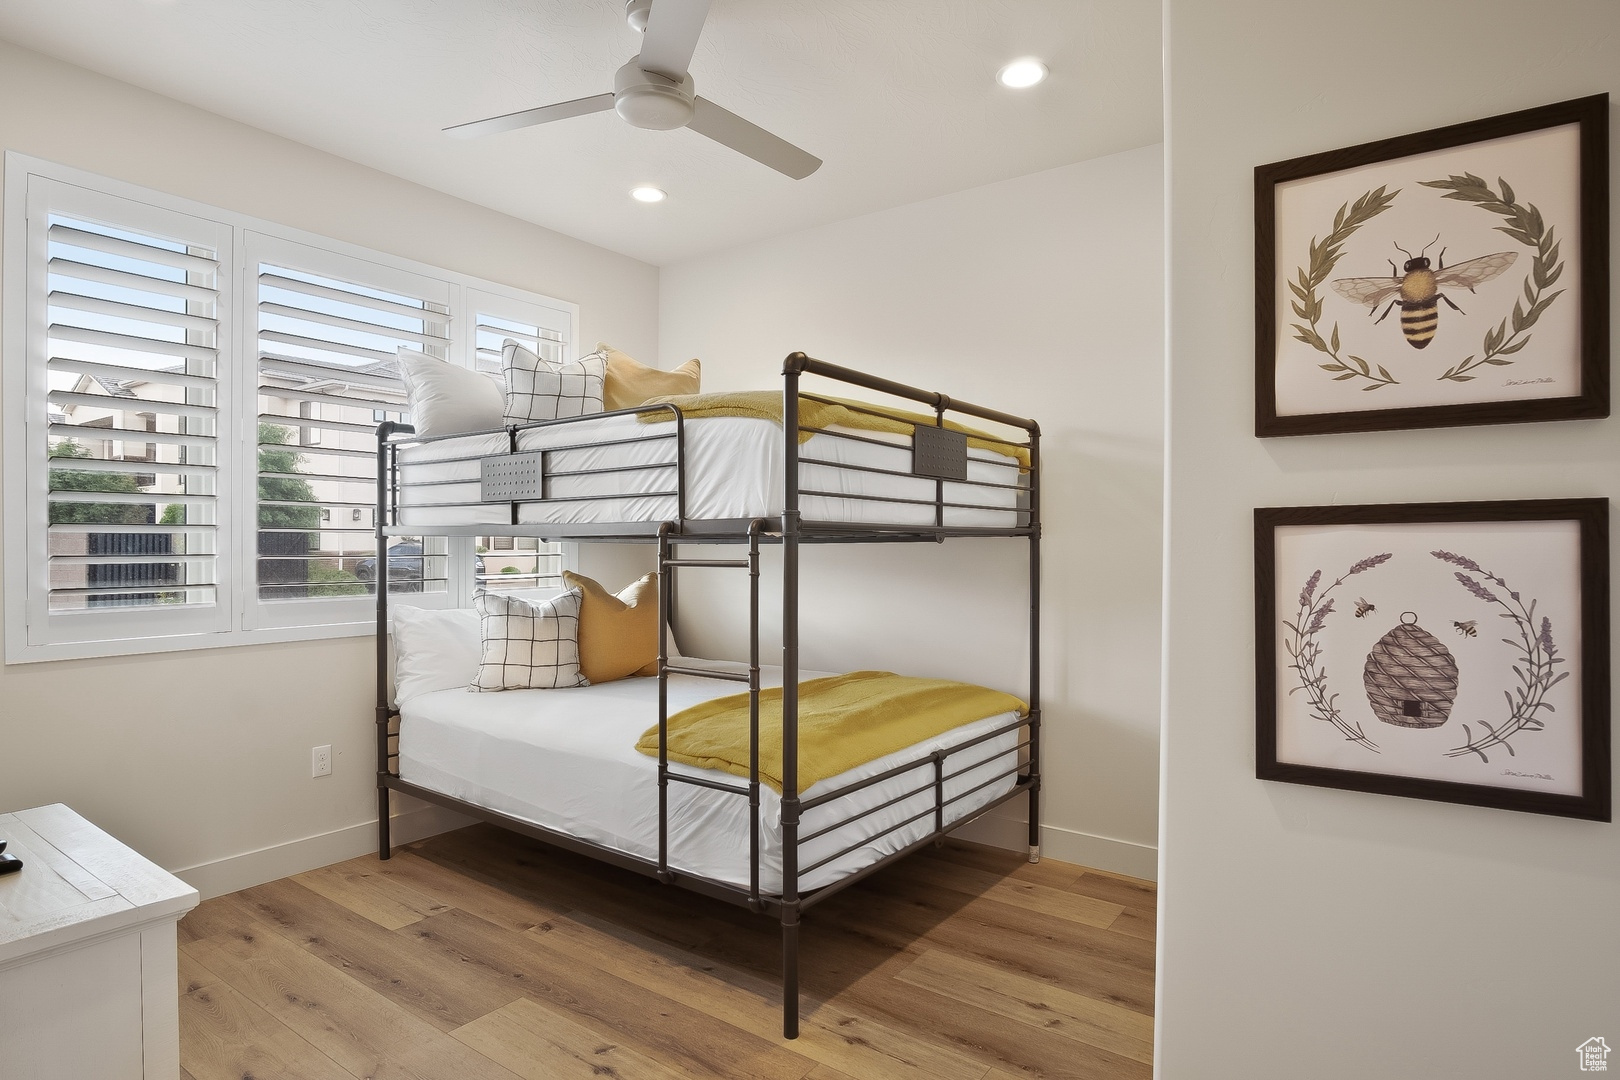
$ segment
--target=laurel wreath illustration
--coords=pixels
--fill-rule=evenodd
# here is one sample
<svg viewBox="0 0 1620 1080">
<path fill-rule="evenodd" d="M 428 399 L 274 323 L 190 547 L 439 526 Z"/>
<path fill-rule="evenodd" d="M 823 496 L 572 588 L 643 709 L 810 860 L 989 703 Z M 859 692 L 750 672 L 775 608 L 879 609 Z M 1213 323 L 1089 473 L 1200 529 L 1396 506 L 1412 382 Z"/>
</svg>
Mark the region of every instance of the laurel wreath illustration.
<svg viewBox="0 0 1620 1080">
<path fill-rule="evenodd" d="M 1542 730 L 1545 725 L 1538 713 L 1557 711 L 1545 698 L 1551 689 L 1571 674 L 1556 668 L 1567 661 L 1558 655 L 1550 618 L 1543 615 L 1538 626 L 1535 619 L 1536 600 L 1532 598 L 1527 608 L 1519 592 L 1511 589 L 1504 579 L 1465 556 L 1443 550 L 1430 552 L 1432 556 L 1484 578 L 1508 596 L 1506 600 L 1482 582 L 1461 571 L 1454 572 L 1459 583 L 1476 598 L 1501 608 L 1498 617 L 1511 620 L 1518 636 L 1500 639 L 1520 652 L 1520 662 L 1512 667 L 1520 685 L 1505 692 L 1510 716 L 1498 726 L 1484 720 L 1476 721 L 1483 730 L 1476 738 L 1467 723 L 1461 724 L 1466 744 L 1446 752 L 1453 759 L 1476 753 L 1485 764 L 1490 761 L 1485 751 L 1499 746 L 1516 757 L 1509 739 L 1521 733 Z"/>
<path fill-rule="evenodd" d="M 1483 179 L 1468 173 L 1441 180 L 1420 182 L 1421 186 L 1448 190 L 1443 198 L 1471 202 L 1488 212 L 1502 216 L 1508 224 L 1495 229 L 1537 252 L 1523 286 L 1523 298 L 1516 299 L 1511 318 L 1511 334 L 1507 318 L 1486 333 L 1481 354 L 1478 359 L 1471 355 L 1445 372 L 1439 379 L 1463 382 L 1475 377 L 1466 373 L 1483 365 L 1504 366 L 1514 362 L 1502 358 L 1521 351 L 1530 341 L 1529 330 L 1564 290 L 1547 293 L 1562 275 L 1563 265 L 1559 258 L 1560 243 L 1535 206 L 1518 204 L 1512 189 L 1504 179 L 1498 178 L 1500 194 L 1494 193 Z"/>
<path fill-rule="evenodd" d="M 1380 364 L 1375 373 L 1366 359 L 1351 355 L 1342 355 L 1338 322 L 1333 324 L 1329 338 L 1324 340 L 1318 328 L 1322 314 L 1322 302 L 1316 291 L 1328 279 L 1343 253 L 1343 246 L 1360 227 L 1388 209 L 1400 191 L 1387 192 L 1384 185 L 1365 193 L 1353 203 L 1342 204 L 1335 216 L 1333 229 L 1320 241 L 1313 237 L 1306 266 L 1297 268 L 1297 279 L 1287 282 L 1294 296 L 1292 310 L 1296 317 L 1306 320 L 1309 325 L 1293 324 L 1296 339 L 1329 356 L 1332 362 L 1317 365 L 1324 370 L 1334 374 L 1334 381 L 1365 379 L 1369 384 L 1360 388 L 1369 391 L 1399 382 Z"/>
<path fill-rule="evenodd" d="M 1347 740 L 1358 744 L 1374 753 L 1381 753 L 1379 747 L 1363 731 L 1360 724 L 1347 721 L 1336 706 L 1338 695 L 1329 691 L 1322 647 L 1318 637 L 1334 607 L 1335 600 L 1329 595 L 1347 579 L 1381 565 L 1393 557 L 1393 553 L 1383 553 L 1359 560 L 1319 594 L 1316 590 L 1323 573 L 1317 569 L 1302 588 L 1299 597 L 1299 610 L 1293 622 L 1285 620 L 1283 624 L 1291 633 L 1283 642 L 1291 660 L 1290 666 L 1298 675 L 1300 684 L 1290 689 L 1289 694 L 1305 691 L 1313 719 L 1332 724 Z"/>
<path fill-rule="evenodd" d="M 1436 381 L 1467 382 L 1477 377 L 1470 373 L 1483 366 L 1508 366 L 1515 361 L 1506 358 L 1523 350 L 1531 340 L 1529 331 L 1563 291 L 1549 292 L 1563 274 L 1559 241 L 1534 204 L 1520 204 L 1506 180 L 1498 178 L 1499 191 L 1494 191 L 1481 177 L 1466 173 L 1439 180 L 1419 182 L 1419 186 L 1446 190 L 1444 198 L 1472 203 L 1507 222 L 1494 228 L 1537 252 L 1511 315 L 1486 332 L 1481 349 L 1448 368 Z M 1322 239 L 1313 238 L 1306 263 L 1288 283 L 1293 296 L 1291 311 L 1305 322 L 1292 324 L 1295 338 L 1331 359 L 1317 366 L 1333 375 L 1333 381 L 1365 381 L 1362 390 L 1371 391 L 1400 382 L 1382 365 L 1374 365 L 1359 356 L 1342 353 L 1338 322 L 1334 323 L 1326 339 L 1321 333 L 1322 303 L 1316 291 L 1326 283 L 1343 254 L 1343 246 L 1357 230 L 1390 207 L 1399 193 L 1381 186 L 1338 208 L 1332 230 Z"/>
</svg>

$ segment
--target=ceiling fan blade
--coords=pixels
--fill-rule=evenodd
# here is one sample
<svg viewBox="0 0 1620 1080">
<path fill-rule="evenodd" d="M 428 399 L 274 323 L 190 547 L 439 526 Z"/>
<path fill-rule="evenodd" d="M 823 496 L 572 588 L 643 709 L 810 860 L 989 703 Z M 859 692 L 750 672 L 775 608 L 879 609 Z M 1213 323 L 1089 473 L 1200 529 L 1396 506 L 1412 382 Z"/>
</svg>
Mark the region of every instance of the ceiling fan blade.
<svg viewBox="0 0 1620 1080">
<path fill-rule="evenodd" d="M 614 106 L 614 93 L 606 93 L 502 115 L 444 128 L 445 133 L 457 138 L 466 138 L 507 131 L 610 109 Z"/>
<path fill-rule="evenodd" d="M 639 61 L 640 68 L 680 82 L 686 75 L 710 6 L 710 0 L 654 0 L 650 9 Z"/>
<path fill-rule="evenodd" d="M 704 98 L 696 97 L 694 105 L 694 115 L 687 127 L 794 179 L 803 179 L 817 170 L 822 164 L 821 160 L 748 121 Z"/>
</svg>

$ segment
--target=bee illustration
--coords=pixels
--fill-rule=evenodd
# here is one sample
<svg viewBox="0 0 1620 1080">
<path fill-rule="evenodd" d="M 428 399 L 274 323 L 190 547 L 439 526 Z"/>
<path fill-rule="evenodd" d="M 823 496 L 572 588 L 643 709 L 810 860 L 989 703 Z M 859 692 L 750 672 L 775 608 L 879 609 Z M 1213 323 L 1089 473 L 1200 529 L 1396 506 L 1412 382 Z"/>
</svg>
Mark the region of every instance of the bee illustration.
<svg viewBox="0 0 1620 1080">
<path fill-rule="evenodd" d="M 1396 249 L 1408 257 L 1402 273 L 1391 259 L 1392 277 L 1337 278 L 1331 284 L 1335 291 L 1350 301 L 1366 305 L 1374 312 L 1388 299 L 1389 303 L 1374 325 L 1382 322 L 1398 302 L 1402 311 L 1401 327 L 1408 344 L 1417 349 L 1424 349 L 1437 332 L 1439 301 L 1444 300 L 1454 311 L 1463 312 L 1441 289 L 1446 287 L 1465 288 L 1473 292 L 1475 287 L 1504 273 L 1516 260 L 1518 252 L 1505 251 L 1479 257 L 1448 268 L 1444 264 L 1444 248 L 1437 257 L 1438 268 L 1434 270 L 1424 253 L 1439 239 L 1439 235 L 1415 257 L 1397 244 Z"/>
<path fill-rule="evenodd" d="M 1454 621 L 1453 626 L 1459 634 L 1468 637 L 1477 637 L 1477 622 L 1474 620 L 1466 621 Z"/>
<path fill-rule="evenodd" d="M 1359 598 L 1356 602 L 1354 616 L 1358 619 L 1376 611 L 1376 606 L 1368 601 L 1364 598 Z"/>
</svg>

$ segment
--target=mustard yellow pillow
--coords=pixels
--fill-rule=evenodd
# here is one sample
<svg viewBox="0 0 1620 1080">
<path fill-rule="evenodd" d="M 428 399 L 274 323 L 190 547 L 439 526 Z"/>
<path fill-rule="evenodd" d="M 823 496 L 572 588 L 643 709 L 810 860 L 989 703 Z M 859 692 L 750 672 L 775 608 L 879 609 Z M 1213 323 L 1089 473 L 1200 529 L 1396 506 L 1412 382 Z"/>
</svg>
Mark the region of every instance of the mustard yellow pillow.
<svg viewBox="0 0 1620 1080">
<path fill-rule="evenodd" d="M 696 394 L 700 392 L 700 360 L 692 359 L 670 372 L 643 365 L 628 355 L 604 343 L 599 343 L 596 352 L 606 358 L 606 370 L 603 407 L 605 412 L 636 407 L 654 397 Z"/>
<path fill-rule="evenodd" d="M 582 594 L 578 637 L 581 674 L 593 684 L 620 679 L 633 675 L 657 675 L 658 595 L 657 573 L 650 573 L 629 585 L 615 596 L 593 579 L 566 570 L 563 575 L 568 588 L 578 588 Z"/>
</svg>

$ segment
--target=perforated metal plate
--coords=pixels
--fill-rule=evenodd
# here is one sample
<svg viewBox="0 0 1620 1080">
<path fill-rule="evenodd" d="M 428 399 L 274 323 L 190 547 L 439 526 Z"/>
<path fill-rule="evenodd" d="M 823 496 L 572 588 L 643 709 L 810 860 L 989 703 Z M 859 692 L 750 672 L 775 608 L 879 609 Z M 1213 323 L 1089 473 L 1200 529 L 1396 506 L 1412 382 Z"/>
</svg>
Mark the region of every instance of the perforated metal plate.
<svg viewBox="0 0 1620 1080">
<path fill-rule="evenodd" d="M 542 451 L 488 457 L 481 459 L 481 500 L 487 502 L 535 501 L 543 498 L 543 486 Z"/>
<path fill-rule="evenodd" d="M 948 429 L 918 424 L 914 430 L 912 471 L 914 475 L 949 480 L 965 480 L 967 465 L 967 438 L 965 434 Z"/>
</svg>

